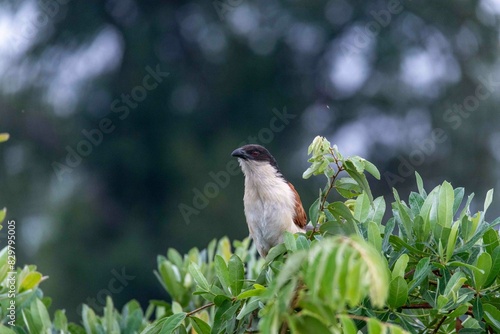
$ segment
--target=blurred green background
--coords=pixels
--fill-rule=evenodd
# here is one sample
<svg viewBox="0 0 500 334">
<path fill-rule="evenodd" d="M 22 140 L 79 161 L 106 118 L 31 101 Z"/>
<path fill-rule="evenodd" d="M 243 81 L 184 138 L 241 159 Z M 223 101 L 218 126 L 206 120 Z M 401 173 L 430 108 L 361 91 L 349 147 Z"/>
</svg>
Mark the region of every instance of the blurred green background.
<svg viewBox="0 0 500 334">
<path fill-rule="evenodd" d="M 111 294 L 118 306 L 135 297 L 146 307 L 148 300 L 168 298 L 153 275 L 157 256 L 172 246 L 182 252 L 194 246 L 204 247 L 210 240 L 225 235 L 240 239 L 248 235 L 243 212 L 243 175 L 235 172 L 230 152 L 246 141 L 265 145 L 276 157 L 284 173 L 300 192 L 307 211 L 324 179 L 301 180 L 302 173 L 307 167 L 307 146 L 317 134 L 325 136 L 346 155 L 360 155 L 376 163 L 382 174 L 382 181 L 370 180 L 375 195 L 391 200 L 393 185 L 405 196 L 415 186 L 413 171 L 418 170 L 431 188 L 445 179 L 475 194 L 479 206 L 489 188 L 500 188 L 500 114 L 497 106 L 500 98 L 499 25 L 500 1 L 346 1 L 217 0 L 213 1 L 55 0 L 25 1 L 0 1 L 0 132 L 9 132 L 12 139 L 0 146 L 0 205 L 8 207 L 8 218 L 17 220 L 18 264 L 36 263 L 40 271 L 51 278 L 42 286 L 56 308 L 65 308 L 70 319 L 77 320 L 77 308 L 83 301 L 99 308 L 106 294 Z M 499 201 L 495 199 L 488 219 L 500 215 Z"/>
</svg>

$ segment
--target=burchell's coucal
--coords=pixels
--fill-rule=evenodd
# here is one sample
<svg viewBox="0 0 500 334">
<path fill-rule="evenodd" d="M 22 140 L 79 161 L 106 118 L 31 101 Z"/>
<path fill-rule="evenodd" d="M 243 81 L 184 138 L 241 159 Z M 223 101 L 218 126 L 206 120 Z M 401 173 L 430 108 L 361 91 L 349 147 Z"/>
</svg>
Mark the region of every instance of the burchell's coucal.
<svg viewBox="0 0 500 334">
<path fill-rule="evenodd" d="M 244 210 L 250 234 L 261 256 L 265 257 L 270 249 L 283 241 L 284 232 L 288 231 L 292 233 L 303 232 L 308 221 L 299 196 L 292 184 L 286 180 L 279 168 L 275 159 L 266 148 L 259 145 L 246 145 L 233 151 L 232 156 L 237 157 L 245 177 Z"/>
</svg>

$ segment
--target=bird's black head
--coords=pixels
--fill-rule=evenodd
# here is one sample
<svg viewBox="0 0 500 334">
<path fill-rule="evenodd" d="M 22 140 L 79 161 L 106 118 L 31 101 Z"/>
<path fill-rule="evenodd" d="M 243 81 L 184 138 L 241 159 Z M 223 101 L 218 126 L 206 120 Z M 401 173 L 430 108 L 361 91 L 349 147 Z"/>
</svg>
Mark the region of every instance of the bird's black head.
<svg viewBox="0 0 500 334">
<path fill-rule="evenodd" d="M 230 154 L 233 156 L 242 159 L 246 161 L 267 161 L 270 165 L 274 166 L 278 171 L 279 169 L 277 163 L 275 159 L 265 147 L 258 145 L 250 144 L 252 145 L 246 145 L 239 148 L 235 150 Z"/>
</svg>

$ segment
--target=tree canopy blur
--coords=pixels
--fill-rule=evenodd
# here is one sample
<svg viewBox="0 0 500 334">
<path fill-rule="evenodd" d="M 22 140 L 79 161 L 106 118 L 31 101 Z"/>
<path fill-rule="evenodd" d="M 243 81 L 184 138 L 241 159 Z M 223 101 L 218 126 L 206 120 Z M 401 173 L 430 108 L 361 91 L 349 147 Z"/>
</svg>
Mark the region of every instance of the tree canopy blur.
<svg viewBox="0 0 500 334">
<path fill-rule="evenodd" d="M 379 167 L 383 180 L 371 182 L 374 194 L 390 196 L 392 186 L 414 188 L 414 170 L 439 185 L 444 178 L 477 194 L 481 204 L 487 189 L 500 186 L 500 114 L 495 110 L 500 98 L 499 0 L 462 1 L 358 1 L 336 0 L 313 2 L 270 0 L 160 1 L 109 0 L 103 1 L 53 0 L 3 1 L 0 5 L 0 132 L 10 132 L 11 138 L 0 150 L 0 203 L 18 223 L 19 263 L 34 262 L 51 277 L 44 287 L 58 307 L 66 307 L 70 319 L 81 302 L 104 305 L 104 295 L 110 292 L 118 305 L 134 297 L 143 302 L 164 297 L 152 273 L 156 256 L 172 246 L 182 251 L 220 237 L 242 238 L 248 235 L 243 213 L 243 179 L 229 153 L 245 141 L 266 145 L 301 195 L 306 209 L 317 195 L 318 183 L 299 178 L 307 167 L 307 146 L 315 135 L 324 135 L 344 152 L 367 157 Z M 135 277 L 118 289 L 109 289 L 109 282 L 120 273 Z M 491 216 L 500 216 L 500 205 L 493 206 Z"/>
</svg>

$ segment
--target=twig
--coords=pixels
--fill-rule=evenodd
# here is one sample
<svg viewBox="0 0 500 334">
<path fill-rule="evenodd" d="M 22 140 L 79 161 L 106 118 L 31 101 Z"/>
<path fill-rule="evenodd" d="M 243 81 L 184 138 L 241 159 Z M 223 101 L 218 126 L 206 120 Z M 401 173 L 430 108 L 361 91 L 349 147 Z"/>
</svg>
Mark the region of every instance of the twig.
<svg viewBox="0 0 500 334">
<path fill-rule="evenodd" d="M 338 160 L 335 155 L 332 149 L 330 147 L 330 152 L 334 160 L 337 167 L 337 171 L 335 173 L 329 180 L 329 186 L 325 193 L 323 194 L 321 202 L 319 208 L 319 212 L 323 212 L 325 208 L 325 204 L 328 197 L 332 189 L 335 188 L 335 182 L 340 172 L 344 170 L 344 168 L 340 165 Z M 311 235 L 310 233 L 309 239 L 312 240 L 316 232 L 319 232 L 319 229 L 316 229 L 316 225 L 312 230 Z"/>
<path fill-rule="evenodd" d="M 404 278 L 407 278 L 411 276 L 415 271 L 415 269 L 413 269 L 411 270 L 404 275 Z"/>
<path fill-rule="evenodd" d="M 211 303 L 204 305 L 194 310 L 187 313 L 186 315 L 187 317 L 191 316 L 196 313 L 210 307 L 215 305 L 215 303 L 211 302 Z"/>
<path fill-rule="evenodd" d="M 337 170 L 335 174 L 331 177 L 329 187 L 323 197 L 322 201 L 320 205 L 320 211 L 323 211 L 326 200 L 328 196 L 331 191 L 335 186 L 335 181 L 340 172 L 344 170 L 342 166 L 341 166 L 332 149 L 330 147 L 330 153 L 335 161 L 336 167 L 337 165 Z"/>
<path fill-rule="evenodd" d="M 400 308 L 407 309 L 430 309 L 434 308 L 429 304 L 427 303 L 424 303 L 420 304 L 415 304 L 405 305 Z"/>
<path fill-rule="evenodd" d="M 447 315 L 443 316 L 436 326 L 436 327 L 432 333 L 434 334 L 438 333 L 439 328 L 441 327 L 445 320 L 446 320 L 447 316 L 445 316 Z"/>
<path fill-rule="evenodd" d="M 281 334 L 285 334 L 287 332 L 288 328 L 288 326 L 286 322 L 284 323 L 283 324 L 281 328 L 280 333 Z"/>
</svg>

